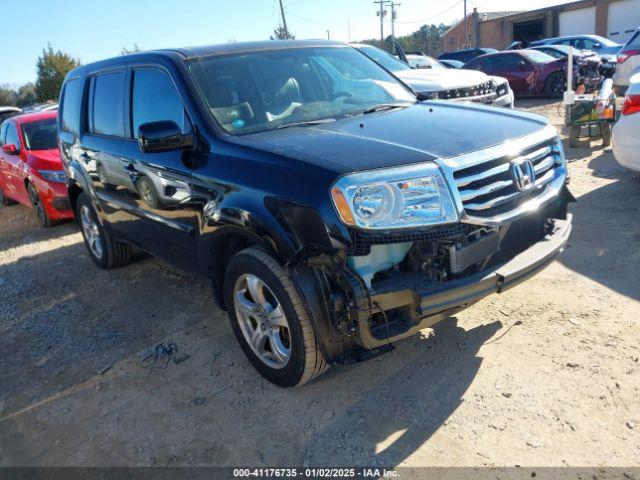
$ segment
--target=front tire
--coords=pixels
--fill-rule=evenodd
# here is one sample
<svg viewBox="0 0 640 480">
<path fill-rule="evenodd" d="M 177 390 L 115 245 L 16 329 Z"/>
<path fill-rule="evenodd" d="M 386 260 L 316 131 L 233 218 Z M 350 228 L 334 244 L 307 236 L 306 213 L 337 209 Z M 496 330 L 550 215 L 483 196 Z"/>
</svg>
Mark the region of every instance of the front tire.
<svg viewBox="0 0 640 480">
<path fill-rule="evenodd" d="M 28 183 L 27 186 L 28 195 L 33 208 L 36 214 L 39 223 L 42 227 L 47 228 L 53 226 L 56 222 L 52 221 L 48 215 L 45 208 L 42 200 L 37 190 L 32 183 Z"/>
<path fill-rule="evenodd" d="M 280 386 L 287 387 L 299 386 L 313 379 L 326 371 L 328 366 L 322 353 L 319 348 L 313 328 L 303 302 L 287 272 L 267 253 L 257 248 L 248 248 L 235 255 L 230 261 L 225 274 L 224 286 L 225 300 L 233 331 L 245 354 L 258 372 L 268 380 Z"/>
<path fill-rule="evenodd" d="M 90 256 L 97 266 L 103 269 L 111 269 L 121 267 L 130 263 L 131 253 L 131 246 L 114 240 L 109 233 L 100 223 L 95 210 L 88 195 L 83 192 L 78 196 L 76 203 L 76 216 L 81 227 L 85 245 Z"/>
<path fill-rule="evenodd" d="M 566 76 L 563 71 L 558 71 L 549 75 L 546 81 L 544 91 L 546 96 L 550 98 L 562 98 L 564 92 L 566 88 Z"/>
</svg>

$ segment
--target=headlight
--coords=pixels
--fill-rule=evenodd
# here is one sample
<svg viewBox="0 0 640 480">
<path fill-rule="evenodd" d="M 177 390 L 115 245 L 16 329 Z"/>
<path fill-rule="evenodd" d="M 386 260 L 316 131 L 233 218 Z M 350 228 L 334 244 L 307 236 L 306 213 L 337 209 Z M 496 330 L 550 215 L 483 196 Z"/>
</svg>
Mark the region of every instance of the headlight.
<svg viewBox="0 0 640 480">
<path fill-rule="evenodd" d="M 509 90 L 509 86 L 507 82 L 505 82 L 505 83 L 497 85 L 496 90 L 496 94 L 498 98 L 507 94 Z"/>
<path fill-rule="evenodd" d="M 65 172 L 62 170 L 37 170 L 40 174 L 45 180 L 56 183 L 67 183 L 67 178 Z"/>
<path fill-rule="evenodd" d="M 416 227 L 455 222 L 458 218 L 448 187 L 436 164 L 427 163 L 403 167 L 362 172 L 341 177 L 332 188 L 331 193 L 333 202 L 341 219 L 345 224 L 371 230 L 394 228 Z"/>
</svg>

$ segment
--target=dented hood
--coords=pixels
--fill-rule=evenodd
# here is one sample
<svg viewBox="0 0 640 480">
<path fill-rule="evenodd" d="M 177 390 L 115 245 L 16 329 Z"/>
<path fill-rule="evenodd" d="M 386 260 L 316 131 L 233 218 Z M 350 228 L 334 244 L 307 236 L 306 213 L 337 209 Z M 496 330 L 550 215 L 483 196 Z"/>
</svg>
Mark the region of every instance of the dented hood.
<svg viewBox="0 0 640 480">
<path fill-rule="evenodd" d="M 437 101 L 419 103 L 404 109 L 385 111 L 343 119 L 333 122 L 316 126 L 296 127 L 257 133 L 235 137 L 236 142 L 276 154 L 311 163 L 342 173 L 409 164 L 455 156 L 483 149 L 536 132 L 545 128 L 549 124 L 545 118 L 537 115 L 513 110 Z"/>
</svg>

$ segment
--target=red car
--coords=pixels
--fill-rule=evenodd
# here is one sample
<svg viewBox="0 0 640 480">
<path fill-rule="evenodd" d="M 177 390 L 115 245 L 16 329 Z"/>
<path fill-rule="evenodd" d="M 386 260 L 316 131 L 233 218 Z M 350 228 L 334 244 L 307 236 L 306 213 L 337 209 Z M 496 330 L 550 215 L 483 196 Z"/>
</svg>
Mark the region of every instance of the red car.
<svg viewBox="0 0 640 480">
<path fill-rule="evenodd" d="M 561 98 L 566 88 L 566 70 L 567 62 L 566 58 L 557 59 L 545 53 L 534 50 L 521 50 L 517 51 L 505 51 L 474 58 L 462 68 L 478 70 L 490 75 L 501 76 L 507 78 L 512 89 L 516 96 L 545 96 L 553 98 Z"/>
<path fill-rule="evenodd" d="M 17 202 L 34 208 L 39 221 L 44 227 L 48 227 L 61 220 L 73 218 L 73 213 L 68 200 L 65 174 L 63 170 L 57 143 L 57 111 L 19 115 L 5 120 L 0 127 L 0 141 L 2 145 L 0 152 L 0 203 L 6 205 Z"/>
</svg>

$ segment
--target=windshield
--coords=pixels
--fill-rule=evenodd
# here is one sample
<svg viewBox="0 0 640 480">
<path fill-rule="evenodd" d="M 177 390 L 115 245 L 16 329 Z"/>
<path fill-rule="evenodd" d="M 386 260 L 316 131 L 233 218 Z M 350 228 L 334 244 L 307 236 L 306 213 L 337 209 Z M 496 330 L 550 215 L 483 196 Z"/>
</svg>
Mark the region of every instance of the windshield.
<svg viewBox="0 0 640 480">
<path fill-rule="evenodd" d="M 56 132 L 57 126 L 55 117 L 26 123 L 22 123 L 22 128 L 26 150 L 42 150 L 57 149 L 57 137 Z"/>
<path fill-rule="evenodd" d="M 360 46 L 356 48 L 361 52 L 389 71 L 394 72 L 402 71 L 410 69 L 408 65 L 397 59 L 387 52 L 376 47 L 370 46 Z"/>
<path fill-rule="evenodd" d="M 591 39 L 599 43 L 604 46 L 609 47 L 615 47 L 619 46 L 619 44 L 606 38 L 599 36 L 592 36 Z"/>
<path fill-rule="evenodd" d="M 521 50 L 520 53 L 533 63 L 542 64 L 551 62 L 557 59 L 552 56 L 542 52 L 534 50 Z"/>
<path fill-rule="evenodd" d="M 336 47 L 282 49 L 211 57 L 192 61 L 189 68 L 206 104 L 220 125 L 229 133 L 243 134 L 321 121 L 330 121 L 352 115 L 361 114 L 375 106 L 391 103 L 411 104 L 416 101 L 415 96 L 402 84 L 391 75 L 352 48 Z"/>
</svg>

